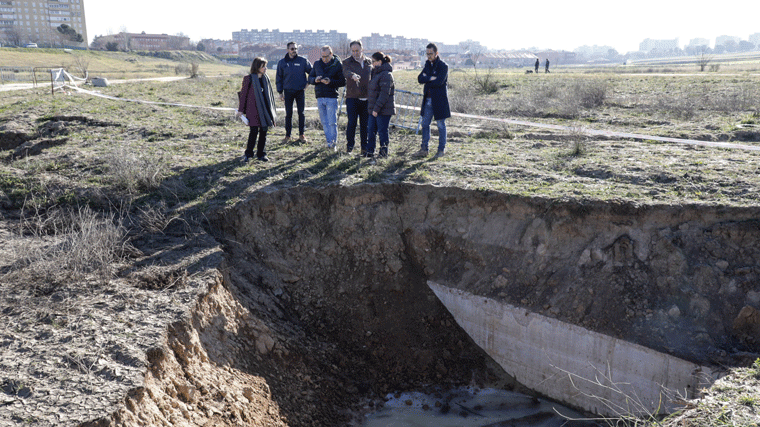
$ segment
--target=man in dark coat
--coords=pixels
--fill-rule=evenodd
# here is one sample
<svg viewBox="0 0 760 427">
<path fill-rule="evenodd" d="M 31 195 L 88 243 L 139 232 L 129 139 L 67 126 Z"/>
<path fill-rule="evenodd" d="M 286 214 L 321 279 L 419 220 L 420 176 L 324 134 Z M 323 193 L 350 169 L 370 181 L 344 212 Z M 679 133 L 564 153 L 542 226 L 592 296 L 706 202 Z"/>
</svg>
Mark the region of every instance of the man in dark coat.
<svg viewBox="0 0 760 427">
<path fill-rule="evenodd" d="M 320 118 L 324 131 L 328 149 L 335 151 L 337 138 L 337 107 L 338 89 L 346 85 L 346 80 L 344 75 L 341 61 L 336 54 L 334 55 L 330 46 L 324 46 L 321 50 L 321 59 L 316 61 L 309 76 L 309 83 L 315 85 L 315 94 Z"/>
<path fill-rule="evenodd" d="M 535 67 L 535 73 L 537 74 L 539 71 L 540 62 L 539 58 L 536 58 Z"/>
<path fill-rule="evenodd" d="M 369 81 L 371 76 L 372 64 L 370 59 L 364 55 L 361 41 L 355 40 L 350 43 L 351 55 L 342 62 L 344 76 L 346 80 L 346 90 L 345 95 L 346 111 L 348 120 L 346 128 L 347 152 L 351 153 L 355 145 L 355 138 L 357 123 L 359 121 L 360 131 L 361 157 L 365 156 L 367 148 L 367 138 L 368 110 L 367 105 Z"/>
<path fill-rule="evenodd" d="M 451 117 L 447 91 L 448 65 L 439 58 L 437 46 L 431 42 L 426 48 L 427 62 L 418 77 L 418 82 L 424 85 L 421 112 L 422 141 L 421 148 L 414 156 L 419 157 L 424 157 L 428 155 L 428 143 L 430 139 L 430 124 L 434 117 L 436 121 L 439 135 L 439 140 L 436 157 L 444 156 L 446 141 L 446 130 L 445 119 Z"/>
<path fill-rule="evenodd" d="M 285 123 L 285 128 L 286 134 L 284 142 L 289 142 L 291 138 L 292 124 L 292 112 L 294 99 L 297 105 L 299 129 L 299 140 L 301 143 L 306 142 L 304 133 L 305 129 L 305 90 L 308 86 L 308 82 L 307 78 L 312 68 L 308 60 L 297 53 L 297 46 L 295 42 L 289 42 L 287 45 L 288 52 L 283 59 L 278 62 L 276 73 L 276 87 L 282 101 L 284 101 L 286 114 Z"/>
<path fill-rule="evenodd" d="M 549 73 L 550 72 L 549 69 L 550 62 L 548 58 L 547 57 L 545 64 L 545 73 Z"/>
</svg>

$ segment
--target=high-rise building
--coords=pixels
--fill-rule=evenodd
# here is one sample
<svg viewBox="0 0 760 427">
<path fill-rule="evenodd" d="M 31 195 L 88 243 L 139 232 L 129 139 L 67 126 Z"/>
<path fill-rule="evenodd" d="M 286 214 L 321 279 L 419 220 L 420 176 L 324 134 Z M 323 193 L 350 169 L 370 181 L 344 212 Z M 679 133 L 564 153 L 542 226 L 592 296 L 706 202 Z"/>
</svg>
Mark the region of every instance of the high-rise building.
<svg viewBox="0 0 760 427">
<path fill-rule="evenodd" d="M 703 38 L 695 38 L 690 40 L 689 44 L 686 46 L 695 48 L 704 47 L 709 47 L 710 43 L 709 39 Z"/>
<path fill-rule="evenodd" d="M 754 44 L 755 46 L 760 47 L 760 33 L 755 33 L 751 35 L 750 35 L 748 39 L 748 41 Z"/>
<path fill-rule="evenodd" d="M 648 38 L 640 43 L 639 50 L 648 53 L 654 50 L 665 51 L 673 50 L 679 48 L 679 43 L 678 38 L 670 40 L 657 40 Z"/>
<path fill-rule="evenodd" d="M 267 29 L 262 30 L 254 29 L 251 30 L 243 29 L 239 31 L 232 32 L 232 39 L 236 41 L 254 44 L 267 44 L 280 45 L 284 46 L 288 42 L 293 41 L 299 45 L 310 46 L 320 46 L 329 45 L 334 49 L 339 46 L 347 44 L 348 38 L 346 33 L 340 33 L 335 30 L 319 30 L 315 31 L 309 30 L 295 30 L 291 32 L 282 32 L 278 29 L 271 30 Z"/>
<path fill-rule="evenodd" d="M 23 46 L 28 43 L 35 43 L 40 46 L 81 47 L 87 47 L 88 40 L 86 27 L 84 0 L 52 0 L 34 1 L 0 0 L 0 39 L 4 44 L 17 45 Z M 63 25 L 69 28 L 69 32 L 63 32 L 57 29 Z M 76 41 L 80 34 L 82 42 Z"/>
<path fill-rule="evenodd" d="M 715 46 L 723 45 L 729 42 L 733 42 L 737 44 L 740 43 L 741 39 L 740 37 L 736 36 L 721 35 L 721 36 L 716 37 L 716 41 Z"/>
</svg>

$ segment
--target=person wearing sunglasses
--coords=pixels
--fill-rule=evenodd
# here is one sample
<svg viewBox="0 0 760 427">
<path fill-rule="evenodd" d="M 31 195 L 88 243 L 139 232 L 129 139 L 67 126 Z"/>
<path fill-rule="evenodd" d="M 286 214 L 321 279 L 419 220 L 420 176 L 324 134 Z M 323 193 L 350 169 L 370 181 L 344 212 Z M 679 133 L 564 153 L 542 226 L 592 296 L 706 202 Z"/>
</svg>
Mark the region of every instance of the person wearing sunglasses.
<svg viewBox="0 0 760 427">
<path fill-rule="evenodd" d="M 284 58 L 278 62 L 276 74 L 276 89 L 285 105 L 285 129 L 286 135 L 283 143 L 291 142 L 292 127 L 293 103 L 296 102 L 297 108 L 299 132 L 299 142 L 303 143 L 307 141 L 304 134 L 305 130 L 305 90 L 309 84 L 307 78 L 313 67 L 306 58 L 298 55 L 298 48 L 295 42 L 292 41 L 287 44 L 287 52 Z"/>
</svg>

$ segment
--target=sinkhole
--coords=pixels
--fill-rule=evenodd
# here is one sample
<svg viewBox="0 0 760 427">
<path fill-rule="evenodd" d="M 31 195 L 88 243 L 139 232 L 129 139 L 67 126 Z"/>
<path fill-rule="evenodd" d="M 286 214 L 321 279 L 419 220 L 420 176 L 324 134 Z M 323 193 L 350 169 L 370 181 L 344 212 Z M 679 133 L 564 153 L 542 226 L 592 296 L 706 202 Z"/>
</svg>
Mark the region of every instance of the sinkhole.
<svg viewBox="0 0 760 427">
<path fill-rule="evenodd" d="M 265 378 L 283 425 L 362 425 L 357 415 L 382 409 L 397 394 L 469 387 L 522 391 L 537 399 L 550 399 L 584 411 L 606 414 L 673 410 L 675 403 L 651 408 L 651 399 L 691 397 L 720 374 L 716 367 L 741 365 L 760 351 L 760 209 L 752 207 L 641 205 L 611 201 L 582 201 L 524 197 L 493 192 L 406 184 L 372 184 L 347 187 L 301 188 L 260 192 L 211 216 L 217 240 L 224 246 L 223 283 L 250 320 L 236 332 L 237 344 L 226 347 L 222 357 L 242 371 Z M 618 407 L 614 396 L 594 395 L 596 388 L 611 389 L 638 404 Z"/>
</svg>

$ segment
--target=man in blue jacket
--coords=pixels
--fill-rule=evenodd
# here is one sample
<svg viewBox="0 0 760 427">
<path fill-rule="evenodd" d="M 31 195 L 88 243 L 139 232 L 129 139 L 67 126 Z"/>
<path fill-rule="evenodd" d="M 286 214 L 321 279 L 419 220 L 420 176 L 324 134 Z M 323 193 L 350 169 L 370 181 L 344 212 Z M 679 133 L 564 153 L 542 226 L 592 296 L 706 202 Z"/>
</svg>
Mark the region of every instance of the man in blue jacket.
<svg viewBox="0 0 760 427">
<path fill-rule="evenodd" d="M 276 87 L 282 101 L 284 101 L 286 114 L 285 123 L 285 128 L 286 134 L 284 142 L 290 142 L 292 129 L 292 115 L 293 101 L 296 100 L 299 125 L 299 140 L 301 143 L 306 142 L 304 134 L 305 126 L 305 118 L 304 114 L 305 106 L 305 90 L 309 83 L 307 77 L 312 69 L 311 65 L 307 59 L 298 55 L 296 43 L 291 41 L 287 45 L 288 51 L 284 58 L 279 61 L 276 73 Z"/>
<path fill-rule="evenodd" d="M 439 142 L 436 157 L 444 156 L 446 141 L 446 130 L 445 119 L 451 117 L 447 91 L 448 65 L 439 58 L 437 46 L 433 43 L 429 43 L 426 48 L 427 62 L 418 77 L 418 82 L 424 85 L 421 113 L 422 141 L 421 148 L 414 156 L 419 157 L 426 157 L 428 153 L 428 143 L 430 139 L 430 124 L 435 117 L 439 134 Z"/>
<path fill-rule="evenodd" d="M 326 140 L 327 147 L 333 151 L 337 150 L 336 144 L 337 138 L 337 112 L 338 106 L 337 102 L 338 94 L 338 89 L 346 85 L 346 80 L 343 74 L 341 60 L 335 55 L 334 55 L 330 46 L 324 46 L 321 50 L 321 59 L 316 61 L 313 66 L 309 78 L 309 83 L 315 85 L 315 94 L 317 101 L 317 105 Z"/>
</svg>

